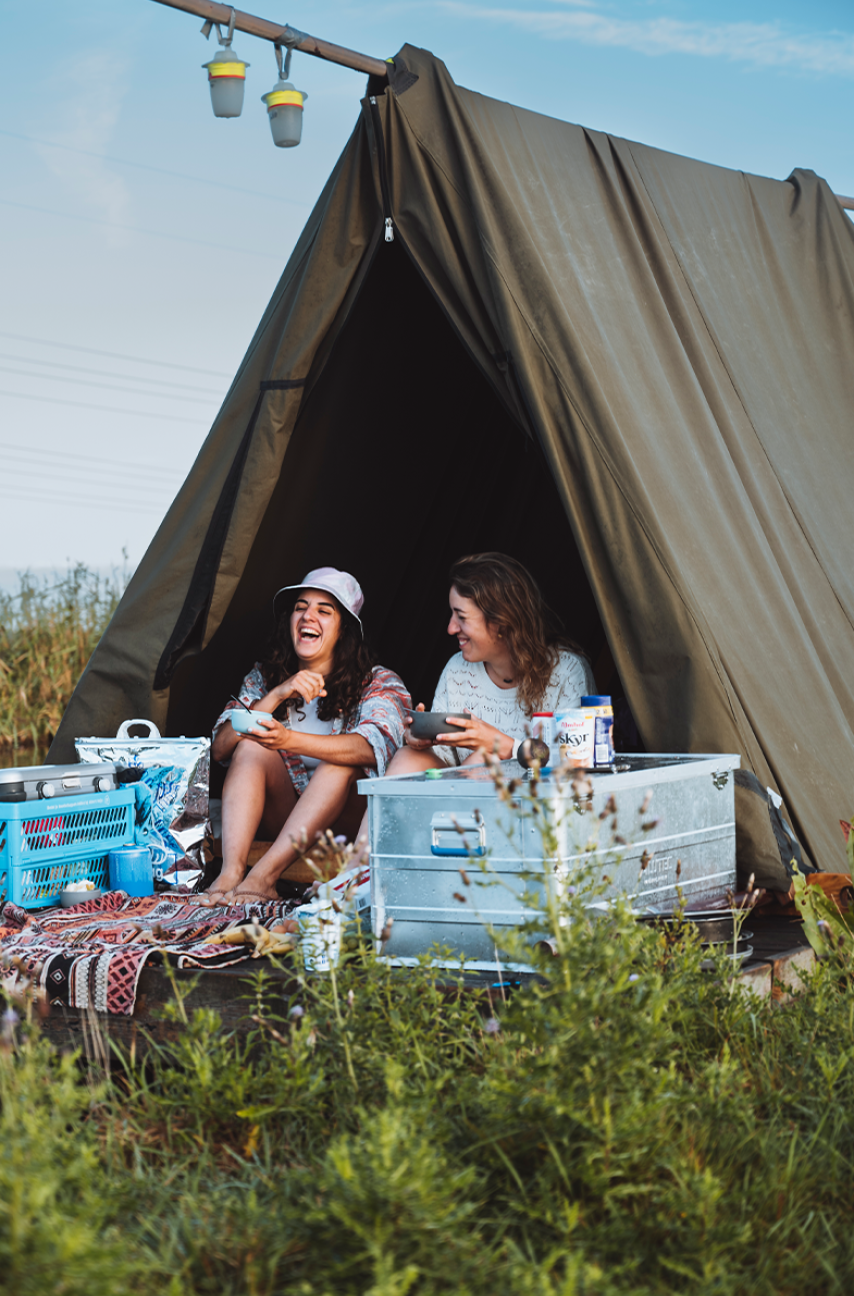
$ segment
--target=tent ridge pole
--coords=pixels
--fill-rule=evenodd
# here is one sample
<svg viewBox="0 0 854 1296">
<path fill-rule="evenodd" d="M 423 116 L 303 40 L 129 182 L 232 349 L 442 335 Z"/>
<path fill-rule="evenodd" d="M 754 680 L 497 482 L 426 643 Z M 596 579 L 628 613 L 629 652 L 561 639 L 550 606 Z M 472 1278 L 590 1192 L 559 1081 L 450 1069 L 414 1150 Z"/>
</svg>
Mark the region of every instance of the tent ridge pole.
<svg viewBox="0 0 854 1296">
<path fill-rule="evenodd" d="M 164 4 L 227 27 L 234 12 L 234 29 L 367 74 L 385 78 L 388 72 L 388 64 L 382 60 L 350 50 L 282 24 L 263 19 L 211 0 L 155 0 L 156 3 Z"/>
</svg>

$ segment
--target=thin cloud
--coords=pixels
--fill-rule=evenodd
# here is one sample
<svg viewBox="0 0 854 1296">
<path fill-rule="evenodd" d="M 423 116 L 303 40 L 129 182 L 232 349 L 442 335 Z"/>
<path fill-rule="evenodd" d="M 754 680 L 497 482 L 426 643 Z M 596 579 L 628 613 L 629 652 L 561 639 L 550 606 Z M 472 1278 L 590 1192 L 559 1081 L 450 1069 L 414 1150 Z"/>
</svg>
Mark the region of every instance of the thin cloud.
<svg viewBox="0 0 854 1296">
<path fill-rule="evenodd" d="M 106 151 L 113 139 L 127 83 L 127 69 L 113 53 L 95 51 L 87 55 L 75 56 L 62 71 L 62 129 L 42 131 L 53 143 L 84 152 L 64 154 L 56 149 L 37 146 L 37 151 L 48 168 L 76 198 L 96 210 L 98 216 L 114 225 L 126 224 L 130 214 L 130 195 L 124 180 L 113 172 L 105 160 L 84 155 Z M 111 230 L 107 237 L 113 243 L 126 243 L 126 237 Z"/>
<path fill-rule="evenodd" d="M 741 23 L 711 24 L 699 22 L 683 22 L 667 18 L 631 20 L 575 8 L 570 12 L 488 8 L 447 0 L 441 0 L 440 7 L 448 12 L 485 22 L 515 26 L 554 39 L 573 39 L 586 44 L 627 48 L 647 55 L 680 54 L 724 58 L 763 67 L 789 67 L 823 74 L 854 75 L 854 34 L 841 32 L 801 33 L 788 32 L 774 23 Z"/>
</svg>

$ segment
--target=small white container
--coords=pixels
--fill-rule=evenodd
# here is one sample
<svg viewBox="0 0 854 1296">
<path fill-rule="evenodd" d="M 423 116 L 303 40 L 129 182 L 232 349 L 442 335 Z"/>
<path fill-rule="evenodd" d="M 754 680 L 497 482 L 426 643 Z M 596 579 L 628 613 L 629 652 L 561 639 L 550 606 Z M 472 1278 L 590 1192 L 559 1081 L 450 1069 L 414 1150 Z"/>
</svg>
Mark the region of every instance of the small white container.
<svg viewBox="0 0 854 1296">
<path fill-rule="evenodd" d="M 297 910 L 296 916 L 299 926 L 300 948 L 302 952 L 305 971 L 320 972 L 327 971 L 332 967 L 337 967 L 341 955 L 344 915 L 336 911 L 330 900 L 318 900 L 302 906 Z"/>
<path fill-rule="evenodd" d="M 532 715 L 532 736 L 544 742 L 551 747 L 555 744 L 554 727 L 554 712 L 537 712 Z"/>
</svg>

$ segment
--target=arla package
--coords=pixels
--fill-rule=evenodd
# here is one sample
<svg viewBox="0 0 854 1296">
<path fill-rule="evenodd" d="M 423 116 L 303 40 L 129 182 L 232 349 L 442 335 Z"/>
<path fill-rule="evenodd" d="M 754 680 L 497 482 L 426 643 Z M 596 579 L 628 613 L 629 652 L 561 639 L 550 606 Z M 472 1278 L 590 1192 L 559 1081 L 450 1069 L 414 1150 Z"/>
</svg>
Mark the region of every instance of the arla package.
<svg viewBox="0 0 854 1296">
<path fill-rule="evenodd" d="M 594 763 L 595 718 L 584 707 L 554 713 L 554 740 L 559 750 L 562 761 L 581 768 L 592 768 Z"/>
</svg>

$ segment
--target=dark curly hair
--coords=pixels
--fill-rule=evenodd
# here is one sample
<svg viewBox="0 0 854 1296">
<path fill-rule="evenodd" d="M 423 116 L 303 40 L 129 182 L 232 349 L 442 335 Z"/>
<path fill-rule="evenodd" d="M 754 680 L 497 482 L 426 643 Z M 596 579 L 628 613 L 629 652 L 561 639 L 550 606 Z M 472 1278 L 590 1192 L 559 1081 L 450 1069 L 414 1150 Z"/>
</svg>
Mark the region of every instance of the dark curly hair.
<svg viewBox="0 0 854 1296">
<path fill-rule="evenodd" d="M 318 698 L 317 718 L 326 721 L 343 717 L 345 722 L 357 712 L 364 689 L 370 679 L 377 659 L 372 649 L 363 637 L 358 621 L 333 596 L 329 595 L 341 617 L 339 636 L 334 649 L 332 670 L 325 678 L 326 697 Z M 291 638 L 290 618 L 301 591 L 297 590 L 277 608 L 276 626 L 259 665 L 268 691 L 302 668 Z M 287 706 L 305 704 L 301 698 L 288 699 Z"/>
<path fill-rule="evenodd" d="M 583 649 L 567 636 L 545 601 L 534 579 L 523 565 L 509 556 L 494 551 L 460 557 L 451 568 L 448 582 L 465 598 L 471 599 L 483 614 L 488 624 L 501 631 L 518 674 L 517 694 L 529 716 L 538 709 L 551 679 L 561 647 L 586 657 Z"/>
</svg>

